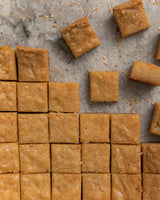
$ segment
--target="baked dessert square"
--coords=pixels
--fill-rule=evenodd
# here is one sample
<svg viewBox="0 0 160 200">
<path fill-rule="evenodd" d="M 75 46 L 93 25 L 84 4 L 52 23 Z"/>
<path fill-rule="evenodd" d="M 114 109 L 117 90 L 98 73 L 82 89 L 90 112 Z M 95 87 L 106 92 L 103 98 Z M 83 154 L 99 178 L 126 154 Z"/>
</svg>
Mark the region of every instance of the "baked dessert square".
<svg viewBox="0 0 160 200">
<path fill-rule="evenodd" d="M 160 36 L 159 36 L 158 49 L 157 47 L 156 58 L 155 56 L 156 60 L 160 60 Z"/>
<path fill-rule="evenodd" d="M 0 80 L 17 80 L 17 72 L 16 63 L 15 50 L 11 47 L 7 46 L 3 46 L 1 47 L 0 48 Z"/>
<path fill-rule="evenodd" d="M 105 173 L 110 172 L 110 144 L 82 144 L 82 172 L 96 172 Z"/>
<path fill-rule="evenodd" d="M 108 142 L 110 141 L 109 134 L 110 125 L 109 124 L 109 114 L 81 114 L 80 117 L 80 138 L 81 142 L 87 143 L 90 142 Z"/>
<path fill-rule="evenodd" d="M 141 173 L 141 149 L 140 145 L 112 145 L 111 148 L 111 169 L 112 173 L 119 173 L 130 174 L 134 174 Z"/>
<path fill-rule="evenodd" d="M 19 171 L 19 157 L 18 144 L 16 143 L 0 143 L 0 174 L 5 173 L 18 173 Z"/>
<path fill-rule="evenodd" d="M 131 0 L 127 2 L 114 7 L 113 10 L 113 14 L 114 16 L 120 31 L 123 39 L 124 38 L 127 37 L 140 31 L 142 31 L 149 28 L 150 26 L 145 10 L 143 4 L 142 0 Z"/>
<path fill-rule="evenodd" d="M 156 102 L 154 107 L 154 111 L 153 115 L 150 129 L 150 133 L 153 134 L 160 135 L 160 103 Z"/>
<path fill-rule="evenodd" d="M 141 200 L 141 174 L 112 174 L 112 199 L 117 200 Z"/>
<path fill-rule="evenodd" d="M 17 46 L 16 49 L 16 53 L 18 64 L 18 73 L 19 81 L 49 81 L 49 64 L 48 51 L 44 49 Z"/>
<path fill-rule="evenodd" d="M 141 132 L 140 125 L 140 115 L 138 114 L 111 114 L 111 143 L 128 144 L 140 144 L 140 136 Z"/>
<path fill-rule="evenodd" d="M 79 143 L 79 114 L 75 113 L 49 113 L 49 120 L 50 138 L 50 142 L 57 143 Z"/>
<path fill-rule="evenodd" d="M 20 200 L 20 175 L 18 174 L 1 174 L 0 177 L 0 200 Z"/>
<path fill-rule="evenodd" d="M 18 114 L 18 119 L 19 137 L 19 143 L 49 143 L 48 123 L 48 114 Z"/>
<path fill-rule="evenodd" d="M 92 174 L 87 173 L 85 174 L 83 174 L 83 200 L 110 200 L 111 198 L 111 194 L 110 196 L 111 191 L 110 174 L 98 174 L 90 173 Z"/>
<path fill-rule="evenodd" d="M 52 199 L 55 200 L 70 200 L 72 199 L 77 200 L 81 200 L 81 175 L 77 174 L 52 174 Z"/>
<path fill-rule="evenodd" d="M 0 142 L 17 142 L 17 113 L 15 112 L 1 112 L 0 115 Z"/>
<path fill-rule="evenodd" d="M 71 144 L 51 144 L 52 164 L 52 172 L 59 173 L 77 173 L 81 173 L 81 145 L 75 144 L 77 145 Z"/>
<path fill-rule="evenodd" d="M 17 111 L 17 105 L 16 88 L 16 82 L 5 82 L 1 81 L 0 84 L 0 111 Z"/>
<path fill-rule="evenodd" d="M 66 27 L 61 29 L 60 32 L 62 35 L 62 36 L 72 52 L 75 58 L 77 58 L 85 53 L 101 44 L 97 36 L 89 22 L 86 16 L 82 18 L 76 21 L 72 24 Z"/>
<path fill-rule="evenodd" d="M 160 143 L 143 143 L 142 146 L 142 150 L 143 166 L 143 172 L 146 173 L 151 173 L 156 174 L 160 173 Z"/>
<path fill-rule="evenodd" d="M 49 109 L 50 111 L 61 112 L 79 112 L 79 83 L 49 83 Z"/>
<path fill-rule="evenodd" d="M 160 186 L 160 174 L 149 174 L 143 173 L 143 200 L 160 200 L 160 194 L 159 196 Z"/>
<path fill-rule="evenodd" d="M 46 173 L 42 174 L 37 174 L 21 175 L 21 200 L 39 200 L 41 199 L 46 200 L 50 200 L 51 198 L 51 187 L 50 189 L 51 181 L 50 175 L 49 173 Z"/>
<path fill-rule="evenodd" d="M 90 83 L 90 101 L 107 102 L 115 102 L 119 101 L 119 72 L 114 71 L 110 72 L 104 71 L 105 72 L 92 71 L 90 73 L 89 71 Z"/>
<path fill-rule="evenodd" d="M 26 144 L 24 145 L 20 145 L 20 154 L 21 168 L 21 172 L 25 174 L 37 173 L 46 172 L 50 172 L 50 145 L 48 144 Z"/>
<path fill-rule="evenodd" d="M 157 66 L 153 64 L 149 63 L 145 63 L 139 60 L 132 64 L 131 70 L 129 75 L 129 79 L 130 79 L 141 82 L 148 84 L 154 85 L 156 86 L 160 86 L 160 68 Z"/>
<path fill-rule="evenodd" d="M 18 101 L 18 111 L 21 112 L 48 112 L 48 104 L 47 87 L 47 83 L 17 83 Z"/>
</svg>

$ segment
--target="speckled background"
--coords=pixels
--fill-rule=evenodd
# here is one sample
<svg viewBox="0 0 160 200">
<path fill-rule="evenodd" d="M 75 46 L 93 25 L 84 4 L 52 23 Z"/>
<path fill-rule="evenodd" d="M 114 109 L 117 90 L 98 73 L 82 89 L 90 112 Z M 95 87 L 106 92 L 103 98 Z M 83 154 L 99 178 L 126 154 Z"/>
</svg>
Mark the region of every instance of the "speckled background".
<svg viewBox="0 0 160 200">
<path fill-rule="evenodd" d="M 146 85 L 141 83 L 131 81 L 126 78 L 126 73 L 128 73 L 132 63 L 138 59 L 140 59 L 145 62 L 151 62 L 160 66 L 160 62 L 156 62 L 154 58 L 158 41 L 158 37 L 160 33 L 160 0 L 144 0 L 145 7 L 151 26 L 148 30 L 137 34 L 126 39 L 122 40 L 114 19 L 110 10 L 116 5 L 126 0 L 74 0 L 64 0 L 60 1 L 56 0 L 0 0 L 0 45 L 9 45 L 13 47 L 17 45 L 44 48 L 49 49 L 50 65 L 50 81 L 61 82 L 80 82 L 80 108 L 81 112 L 95 112 L 118 113 L 141 113 L 141 141 L 160 141 L 160 137 L 148 134 L 153 110 L 153 102 L 160 101 L 160 88 Z M 86 15 L 101 42 L 100 46 L 75 60 L 60 36 L 59 29 Z M 91 103 L 89 100 L 89 87 L 88 70 L 95 70 L 99 71 L 112 70 L 120 71 L 120 99 L 118 103 Z"/>
</svg>

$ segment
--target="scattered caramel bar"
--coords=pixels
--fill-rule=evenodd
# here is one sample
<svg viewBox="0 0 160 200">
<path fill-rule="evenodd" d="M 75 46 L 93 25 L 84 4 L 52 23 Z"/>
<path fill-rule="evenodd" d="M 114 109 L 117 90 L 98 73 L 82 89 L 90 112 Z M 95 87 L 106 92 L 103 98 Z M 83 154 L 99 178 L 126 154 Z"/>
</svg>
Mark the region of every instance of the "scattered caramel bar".
<svg viewBox="0 0 160 200">
<path fill-rule="evenodd" d="M 122 38 L 124 38 L 134 34 L 138 32 L 149 28 L 150 26 L 149 22 L 147 18 L 145 10 L 143 4 L 142 0 L 131 0 L 127 2 L 119 5 L 113 8 L 113 14 L 115 18 L 122 36 Z"/>
<path fill-rule="evenodd" d="M 90 50 L 94 48 L 99 45 L 100 45 L 100 42 L 94 31 L 91 26 L 86 16 L 76 21 L 72 24 L 71 25 L 60 30 L 60 32 L 65 41 L 71 50 L 76 59 L 77 58 L 85 53 Z"/>
<path fill-rule="evenodd" d="M 160 36 L 159 36 L 158 49 L 157 48 L 156 58 L 155 56 L 156 60 L 160 60 Z"/>
<path fill-rule="evenodd" d="M 145 63 L 139 60 L 134 63 L 133 64 L 131 68 L 131 73 L 130 71 L 129 79 L 131 79 L 148 84 L 154 85 L 156 86 L 160 86 L 160 68 L 157 66 L 153 64 L 149 63 Z"/>
<path fill-rule="evenodd" d="M 150 133 L 153 134 L 160 135 L 160 105 L 157 101 L 155 104 L 154 111 L 153 115 L 150 129 Z"/>
</svg>

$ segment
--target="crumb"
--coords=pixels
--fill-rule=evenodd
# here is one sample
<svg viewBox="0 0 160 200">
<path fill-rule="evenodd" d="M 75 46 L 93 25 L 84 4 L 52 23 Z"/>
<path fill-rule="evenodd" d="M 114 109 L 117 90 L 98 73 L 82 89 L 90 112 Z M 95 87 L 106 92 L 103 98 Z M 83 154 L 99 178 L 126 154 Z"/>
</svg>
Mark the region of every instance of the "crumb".
<svg viewBox="0 0 160 200">
<path fill-rule="evenodd" d="M 140 49 L 139 48 L 139 52 L 142 52 L 144 50 Z"/>
<path fill-rule="evenodd" d="M 138 99 L 136 99 L 136 103 L 140 103 L 140 100 Z"/>
<path fill-rule="evenodd" d="M 29 15 L 26 16 L 28 17 L 26 18 L 31 19 L 31 16 Z"/>
<path fill-rule="evenodd" d="M 85 10 L 81 9 L 79 10 L 82 12 Z"/>
<path fill-rule="evenodd" d="M 151 100 L 147 98 L 146 99 L 146 100 L 149 104 L 151 101 Z"/>
<path fill-rule="evenodd" d="M 63 51 L 61 51 L 60 54 L 63 54 Z"/>
<path fill-rule="evenodd" d="M 118 67 L 118 64 L 115 64 L 115 67 Z"/>
<path fill-rule="evenodd" d="M 150 103 L 153 105 L 156 103 L 153 101 Z"/>
<path fill-rule="evenodd" d="M 103 56 L 104 61 L 106 58 L 106 56 Z"/>
<path fill-rule="evenodd" d="M 43 18 L 48 19 L 48 16 L 46 15 L 43 16 L 45 17 Z"/>
<path fill-rule="evenodd" d="M 146 46 L 148 47 L 149 45 L 147 42 Z"/>
<path fill-rule="evenodd" d="M 113 49 L 115 50 L 116 49 L 115 45 Z"/>
<path fill-rule="evenodd" d="M 135 103 L 135 101 L 132 97 L 130 100 L 130 104 L 132 107 Z"/>
<path fill-rule="evenodd" d="M 153 93 L 154 92 L 150 92 L 151 96 Z"/>
<path fill-rule="evenodd" d="M 53 24 L 53 27 L 57 27 L 57 24 Z"/>
<path fill-rule="evenodd" d="M 106 65 L 108 65 L 108 63 L 106 62 L 103 63 Z"/>
<path fill-rule="evenodd" d="M 121 56 L 123 55 L 119 54 L 119 58 L 123 57 Z"/>
<path fill-rule="evenodd" d="M 50 16 L 52 19 L 54 15 L 53 11 L 50 15 Z"/>
<path fill-rule="evenodd" d="M 123 73 L 124 73 L 124 70 L 120 71 Z"/>
<path fill-rule="evenodd" d="M 96 58 L 97 61 L 99 61 L 99 58 Z"/>
<path fill-rule="evenodd" d="M 110 8 L 108 12 L 111 13 L 112 11 Z"/>
<path fill-rule="evenodd" d="M 62 3 L 62 1 L 59 1 L 59 3 Z"/>
</svg>

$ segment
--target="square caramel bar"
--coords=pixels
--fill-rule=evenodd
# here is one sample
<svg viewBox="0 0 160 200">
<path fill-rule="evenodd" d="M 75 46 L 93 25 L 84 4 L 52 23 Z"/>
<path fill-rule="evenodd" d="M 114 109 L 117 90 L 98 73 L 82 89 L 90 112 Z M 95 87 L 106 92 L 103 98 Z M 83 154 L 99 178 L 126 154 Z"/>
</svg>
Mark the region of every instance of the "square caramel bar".
<svg viewBox="0 0 160 200">
<path fill-rule="evenodd" d="M 20 175 L 18 174 L 1 174 L 0 177 L 0 200 L 20 200 Z"/>
<path fill-rule="evenodd" d="M 75 113 L 49 113 L 49 120 L 50 138 L 50 142 L 57 143 L 79 143 L 79 114 Z"/>
<path fill-rule="evenodd" d="M 0 174 L 3 173 L 18 173 L 19 171 L 19 155 L 18 144 L 16 143 L 0 143 Z"/>
<path fill-rule="evenodd" d="M 50 111 L 61 112 L 79 112 L 79 83 L 49 83 L 49 109 Z"/>
<path fill-rule="evenodd" d="M 149 28 L 150 26 L 149 22 L 147 18 L 145 10 L 143 4 L 142 0 L 131 0 L 127 2 L 114 7 L 113 10 L 113 14 L 117 23 L 122 36 L 122 38 L 128 37 L 129 36 L 138 32 Z"/>
<path fill-rule="evenodd" d="M 52 174 L 52 199 L 55 200 L 70 200 L 72 199 L 77 200 L 81 200 L 81 175 L 77 174 Z"/>
<path fill-rule="evenodd" d="M 155 56 L 156 60 L 160 60 L 160 36 L 159 36 L 158 49 L 157 47 L 156 58 Z"/>
<path fill-rule="evenodd" d="M 142 149 L 143 165 L 143 172 L 146 173 L 158 173 L 156 174 L 160 173 L 160 144 L 158 143 L 145 143 L 143 144 L 142 145 Z"/>
<path fill-rule="evenodd" d="M 109 115 L 107 114 L 81 114 L 80 117 L 80 136 L 81 142 L 87 143 L 85 142 L 108 142 L 110 141 L 109 136 Z"/>
<path fill-rule="evenodd" d="M 88 51 L 94 48 L 99 45 L 100 45 L 100 42 L 94 31 L 91 26 L 87 18 L 88 17 L 83 17 L 67 27 L 64 28 L 60 30 L 60 32 L 62 35 L 62 36 L 72 52 L 75 58 L 76 58 L 82 55 Z"/>
<path fill-rule="evenodd" d="M 82 172 L 100 172 L 105 173 L 110 172 L 110 144 L 82 144 Z"/>
<path fill-rule="evenodd" d="M 138 114 L 112 114 L 111 117 L 111 143 L 128 144 L 139 144 L 140 142 L 140 131 L 141 133 L 140 126 L 140 115 Z"/>
<path fill-rule="evenodd" d="M 112 173 L 117 173 L 132 174 L 141 173 L 141 149 L 140 145 L 112 145 L 111 148 L 111 169 Z"/>
<path fill-rule="evenodd" d="M 18 119 L 19 137 L 19 143 L 48 143 L 49 141 L 48 124 L 48 114 L 18 114 Z"/>
<path fill-rule="evenodd" d="M 157 66 L 153 64 L 149 63 L 145 63 L 139 60 L 132 64 L 131 70 L 129 75 L 129 79 L 130 79 L 141 82 L 148 84 L 154 85 L 156 86 L 160 86 L 160 68 Z"/>
<path fill-rule="evenodd" d="M 160 192 L 159 194 L 160 188 L 160 174 L 148 174 L 144 173 L 143 176 L 143 200 L 160 200 Z"/>
<path fill-rule="evenodd" d="M 15 112 L 1 112 L 0 115 L 0 142 L 17 142 L 17 113 Z"/>
<path fill-rule="evenodd" d="M 23 145 L 20 145 L 20 154 L 21 168 L 21 172 L 26 174 L 27 173 L 37 173 L 46 172 L 50 172 L 50 145 L 48 144 L 27 144 Z"/>
<path fill-rule="evenodd" d="M 1 81 L 0 84 L 0 111 L 17 111 L 17 105 L 16 88 L 16 82 L 5 82 Z"/>
<path fill-rule="evenodd" d="M 52 172 L 69 173 L 81 173 L 81 145 L 63 144 L 51 144 L 52 163 Z"/>
<path fill-rule="evenodd" d="M 47 83 L 17 83 L 18 101 L 18 111 L 21 112 L 48 112 L 48 104 L 47 87 Z"/>
<path fill-rule="evenodd" d="M 111 198 L 111 194 L 110 196 L 111 191 L 110 174 L 98 174 L 90 173 L 92 174 L 87 173 L 85 174 L 83 174 L 83 200 L 110 200 Z"/>
<path fill-rule="evenodd" d="M 37 174 L 21 175 L 21 200 L 50 200 L 51 198 L 51 180 L 50 175 L 49 173 L 45 173 L 43 174 Z"/>
<path fill-rule="evenodd" d="M 17 74 L 16 63 L 15 50 L 11 47 L 7 46 L 3 46 L 1 47 L 0 48 L 0 80 L 17 80 Z"/>
<path fill-rule="evenodd" d="M 153 115 L 150 129 L 150 133 L 153 134 L 160 135 L 160 103 L 156 102 L 155 104 L 154 111 Z"/>
<path fill-rule="evenodd" d="M 141 174 L 112 174 L 112 199 L 115 200 L 141 200 Z"/>
<path fill-rule="evenodd" d="M 23 47 L 17 46 L 16 48 L 16 52 L 18 64 L 18 71 L 19 81 L 49 81 L 49 74 L 48 51 L 44 49 L 34 48 L 27 47 Z"/>
<path fill-rule="evenodd" d="M 105 72 L 91 71 L 90 73 L 89 71 L 90 83 L 90 101 L 95 101 L 104 102 L 106 101 L 111 102 L 115 102 L 119 101 L 119 72 L 113 71 L 115 72 Z"/>
</svg>

